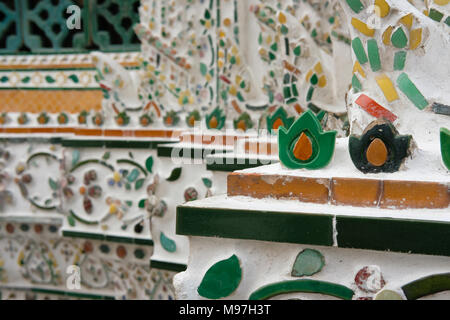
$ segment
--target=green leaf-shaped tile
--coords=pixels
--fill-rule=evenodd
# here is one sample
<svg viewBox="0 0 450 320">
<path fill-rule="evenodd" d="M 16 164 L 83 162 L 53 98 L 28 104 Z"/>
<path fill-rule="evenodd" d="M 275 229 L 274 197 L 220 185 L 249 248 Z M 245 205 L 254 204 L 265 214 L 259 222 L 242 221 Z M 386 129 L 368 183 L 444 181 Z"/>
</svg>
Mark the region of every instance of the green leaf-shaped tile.
<svg viewBox="0 0 450 320">
<path fill-rule="evenodd" d="M 80 152 L 77 150 L 73 150 L 72 155 L 72 167 L 73 167 L 79 162 L 80 158 Z"/>
<path fill-rule="evenodd" d="M 49 184 L 51 189 L 55 191 L 59 188 L 58 182 L 55 181 L 51 178 L 49 178 Z"/>
<path fill-rule="evenodd" d="M 151 156 L 147 158 L 146 163 L 146 168 L 149 173 L 152 173 L 152 169 L 153 167 L 154 161 L 152 156 Z"/>
<path fill-rule="evenodd" d="M 444 165 L 446 166 L 449 171 L 450 169 L 450 130 L 445 128 L 441 128 L 440 132 L 441 148 L 442 157 Z"/>
<path fill-rule="evenodd" d="M 202 281 L 197 290 L 200 296 L 210 299 L 221 299 L 230 296 L 238 287 L 242 278 L 242 272 L 238 257 L 235 254 L 228 259 L 220 261 L 213 265 L 205 274 Z"/>
<path fill-rule="evenodd" d="M 160 237 L 160 242 L 162 247 L 167 251 L 171 253 L 175 252 L 176 250 L 176 242 L 166 236 L 163 232 L 161 232 Z"/>
<path fill-rule="evenodd" d="M 291 169 L 297 169 L 304 168 L 313 170 L 322 168 L 328 165 L 330 162 L 334 153 L 337 132 L 335 131 L 324 132 L 319 121 L 312 111 L 310 110 L 304 112 L 300 118 L 296 120 L 289 130 L 282 127 L 279 128 L 279 158 L 283 165 Z M 312 154 L 310 158 L 304 161 L 299 159 L 294 156 L 294 149 L 298 140 L 302 135 L 303 132 L 309 139 L 312 145 Z"/>
<path fill-rule="evenodd" d="M 135 190 L 140 190 L 144 184 L 145 182 L 145 178 L 141 179 L 140 179 L 136 181 L 135 186 Z"/>
<path fill-rule="evenodd" d="M 294 121 L 295 120 L 294 116 L 289 118 L 287 113 L 284 108 L 280 107 L 272 116 L 267 116 L 267 127 L 268 131 L 272 133 L 273 130 L 275 130 L 274 125 L 281 121 L 282 123 L 281 125 L 289 129 Z"/>
<path fill-rule="evenodd" d="M 311 276 L 321 271 L 325 264 L 325 260 L 323 256 L 319 251 L 311 249 L 306 249 L 299 253 L 294 264 L 291 275 L 295 277 Z"/>
<path fill-rule="evenodd" d="M 212 186 L 212 180 L 208 178 L 202 178 L 202 180 L 204 184 L 207 188 L 211 188 Z"/>
<path fill-rule="evenodd" d="M 139 170 L 135 169 L 133 169 L 130 174 L 129 174 L 127 178 L 128 182 L 133 183 L 138 177 L 140 173 Z"/>
<path fill-rule="evenodd" d="M 168 181 L 172 182 L 178 180 L 182 172 L 182 168 L 180 167 L 173 169 L 170 176 L 167 178 L 167 182 Z"/>
</svg>

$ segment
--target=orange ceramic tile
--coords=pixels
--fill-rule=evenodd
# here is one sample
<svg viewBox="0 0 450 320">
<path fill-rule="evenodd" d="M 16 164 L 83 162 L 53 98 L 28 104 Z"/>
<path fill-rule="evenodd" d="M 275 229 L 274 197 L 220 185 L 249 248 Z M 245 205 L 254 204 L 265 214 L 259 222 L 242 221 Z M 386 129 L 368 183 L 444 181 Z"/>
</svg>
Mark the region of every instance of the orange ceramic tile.
<svg viewBox="0 0 450 320">
<path fill-rule="evenodd" d="M 265 198 L 288 199 L 299 200 L 303 202 L 322 203 L 328 203 L 330 190 L 330 179 L 294 177 L 286 177 L 275 175 L 243 174 L 236 173 L 228 174 L 228 182 L 227 184 L 229 196 L 247 196 L 260 199 Z"/>
<path fill-rule="evenodd" d="M 383 194 L 380 203 L 380 207 L 385 208 L 397 208 L 401 209 L 408 208 L 428 208 L 432 209 L 437 208 L 448 208 L 450 199 L 447 185 L 438 183 L 428 182 L 391 181 L 384 181 Z"/>
<path fill-rule="evenodd" d="M 364 207 L 377 207 L 380 196 L 382 181 L 378 180 L 355 179 L 349 178 L 332 178 L 332 204 L 337 205 L 346 205 Z"/>
</svg>

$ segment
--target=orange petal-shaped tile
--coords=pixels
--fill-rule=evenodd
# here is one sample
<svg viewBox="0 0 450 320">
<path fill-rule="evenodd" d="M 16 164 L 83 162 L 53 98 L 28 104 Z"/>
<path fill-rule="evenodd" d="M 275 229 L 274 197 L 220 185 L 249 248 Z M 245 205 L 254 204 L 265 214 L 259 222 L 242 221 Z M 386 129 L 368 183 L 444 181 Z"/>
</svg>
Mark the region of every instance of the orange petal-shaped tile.
<svg viewBox="0 0 450 320">
<path fill-rule="evenodd" d="M 279 118 L 273 123 L 272 129 L 275 130 L 277 130 L 280 126 L 284 126 L 284 125 L 283 121 Z"/>
<path fill-rule="evenodd" d="M 297 142 L 294 148 L 293 153 L 295 157 L 296 158 L 302 161 L 306 161 L 310 159 L 313 153 L 313 150 L 311 141 L 307 135 L 303 132 Z"/>
<path fill-rule="evenodd" d="M 212 130 L 213 129 L 217 128 L 218 124 L 218 121 L 216 117 L 215 116 L 211 118 L 209 122 L 209 126 Z"/>
<path fill-rule="evenodd" d="M 382 140 L 378 138 L 377 138 L 372 141 L 372 142 L 367 149 L 366 154 L 366 155 L 368 162 L 375 166 L 379 167 L 385 164 L 388 158 L 388 151 L 386 146 Z"/>
</svg>

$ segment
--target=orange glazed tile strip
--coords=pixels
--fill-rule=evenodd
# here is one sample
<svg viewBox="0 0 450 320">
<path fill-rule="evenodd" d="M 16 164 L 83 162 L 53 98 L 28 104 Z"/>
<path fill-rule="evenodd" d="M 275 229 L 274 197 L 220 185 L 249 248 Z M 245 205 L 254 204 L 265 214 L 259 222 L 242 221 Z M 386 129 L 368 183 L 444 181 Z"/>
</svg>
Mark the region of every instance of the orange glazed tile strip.
<svg viewBox="0 0 450 320">
<path fill-rule="evenodd" d="M 394 181 L 384 181 L 384 186 L 383 195 L 380 203 L 380 207 L 385 208 L 393 207 L 400 208 L 448 208 L 450 200 L 450 195 L 448 191 L 448 185 L 430 182 L 416 182 Z"/>
<path fill-rule="evenodd" d="M 335 205 L 346 205 L 366 207 L 370 207 L 377 206 L 380 199 L 382 188 L 382 181 L 378 180 L 370 180 L 346 178 L 332 178 L 332 198 L 331 203 Z"/>
<path fill-rule="evenodd" d="M 232 173 L 231 173 L 228 177 L 228 196 L 247 196 L 260 199 L 265 198 L 289 199 L 315 203 L 329 203 L 333 205 L 344 205 L 360 207 L 376 207 L 392 209 L 438 209 L 447 208 L 450 203 L 450 195 L 447 184 L 427 182 L 391 181 L 345 178 L 312 178 L 289 176 Z"/>
<path fill-rule="evenodd" d="M 321 179 L 297 177 L 290 177 L 288 180 L 281 176 L 273 175 L 268 175 L 248 174 L 244 175 L 237 173 L 228 174 L 228 196 L 248 196 L 259 199 L 269 197 L 280 199 L 294 199 L 306 202 L 321 203 L 329 203 L 330 179 Z"/>
<path fill-rule="evenodd" d="M 84 110 L 89 111 L 93 110 L 100 111 L 102 107 L 103 94 L 101 90 L 60 90 L 57 89 L 53 90 L 0 90 L 0 112 L 26 112 L 38 114 L 42 112 L 55 113 L 59 113 L 64 112 L 76 114 Z"/>
</svg>

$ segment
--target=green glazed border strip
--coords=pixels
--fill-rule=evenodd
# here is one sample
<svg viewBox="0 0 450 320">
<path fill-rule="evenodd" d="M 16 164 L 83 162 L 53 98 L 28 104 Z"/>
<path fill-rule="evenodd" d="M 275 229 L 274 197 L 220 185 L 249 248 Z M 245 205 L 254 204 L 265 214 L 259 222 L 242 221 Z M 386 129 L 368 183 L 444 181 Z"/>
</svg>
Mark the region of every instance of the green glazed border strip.
<svg viewBox="0 0 450 320">
<path fill-rule="evenodd" d="M 252 240 L 329 246 L 333 246 L 333 215 L 260 211 L 213 208 L 206 208 L 183 206 L 177 206 L 176 232 L 180 235 Z M 337 242 L 339 248 L 351 248 L 369 250 L 444 256 L 450 256 L 450 247 L 447 240 L 450 239 L 450 223 L 418 220 L 343 216 L 336 216 Z"/>
<path fill-rule="evenodd" d="M 139 149 L 157 149 L 159 144 L 164 144 L 168 143 L 175 142 L 162 140 L 158 141 L 146 141 L 116 140 L 99 140 L 98 138 L 94 140 L 82 139 L 62 139 L 61 143 L 63 147 L 69 147 L 80 148 L 78 147 L 87 148 L 111 148 L 126 149 L 130 148 Z"/>
<path fill-rule="evenodd" d="M 75 292 L 58 290 L 53 289 L 31 288 L 29 290 L 35 293 L 49 294 L 67 296 L 71 297 L 88 299 L 99 300 L 115 300 L 115 297 L 111 296 L 92 294 Z"/>
<path fill-rule="evenodd" d="M 5 73 L 18 72 L 16 73 L 25 72 L 36 72 L 43 71 L 41 72 L 62 71 L 96 71 L 96 67 L 79 67 L 55 68 L 38 67 L 34 68 L 18 68 L 4 69 L 0 69 L 0 75 L 1 73 Z M 127 70 L 138 70 L 141 68 L 138 66 L 125 66 L 124 68 Z"/>
<path fill-rule="evenodd" d="M 67 55 L 84 54 L 89 54 L 93 51 L 99 51 L 97 50 L 91 50 L 85 49 L 87 50 L 76 50 L 68 52 L 49 52 L 45 53 L 35 52 L 28 52 L 6 53 L 0 53 L 0 56 L 32 56 L 36 55 L 43 56 Z M 109 50 L 108 53 L 115 53 L 119 54 L 126 53 L 124 54 L 131 53 L 140 53 L 140 50 Z"/>
<path fill-rule="evenodd" d="M 255 291 L 250 295 L 249 300 L 265 300 L 278 295 L 297 292 L 314 293 L 322 294 L 335 297 L 346 300 L 351 300 L 354 294 L 354 291 L 344 286 L 338 284 L 315 280 L 305 279 L 300 280 L 295 280 L 279 282 L 267 285 L 260 288 Z"/>
<path fill-rule="evenodd" d="M 94 233 L 79 232 L 73 231 L 63 231 L 62 233 L 63 237 L 76 238 L 104 241 L 111 242 L 129 244 L 148 246 L 153 246 L 154 244 L 153 240 L 149 239 L 140 239 L 127 237 L 113 236 L 106 235 Z"/>
<path fill-rule="evenodd" d="M 220 153 L 224 153 L 231 152 L 231 149 L 228 150 L 224 148 L 216 149 L 218 150 L 202 147 L 204 148 L 199 148 L 171 146 L 157 146 L 157 157 L 172 157 L 173 149 L 178 149 L 182 151 L 176 154 L 182 154 L 177 158 L 198 159 L 205 159 L 207 156 Z M 188 157 L 185 156 L 184 153 L 186 150 L 190 153 Z"/>
<path fill-rule="evenodd" d="M 333 217 L 330 215 L 317 215 L 293 213 L 286 213 L 263 211 L 239 210 L 231 210 L 211 208 L 202 208 L 182 206 L 177 206 L 176 233 L 180 235 L 229 238 L 292 243 L 329 246 L 333 246 Z"/>
<path fill-rule="evenodd" d="M 435 222 L 419 220 L 406 220 L 383 218 L 354 217 L 348 216 L 337 216 L 337 237 L 338 247 L 345 248 L 352 248 L 382 251 L 388 251 L 418 254 L 436 255 L 441 256 L 450 256 L 450 247 L 447 240 L 450 239 L 450 222 Z"/>
<path fill-rule="evenodd" d="M 154 269 L 159 269 L 167 271 L 179 272 L 183 272 L 186 271 L 188 265 L 160 261 L 156 260 L 150 260 L 150 267 Z"/>
<path fill-rule="evenodd" d="M 235 158 L 237 157 L 232 158 L 233 163 L 227 164 L 227 162 L 230 162 L 230 158 L 222 157 L 222 163 L 211 163 L 207 162 L 207 170 L 212 171 L 230 172 L 258 167 L 279 162 L 278 160 L 272 160 L 267 164 L 265 160 L 263 164 L 258 158 L 257 163 L 250 163 L 250 159 L 254 162 L 254 159 L 245 158 Z M 219 158 L 210 158 L 216 160 Z"/>
<path fill-rule="evenodd" d="M 437 274 L 433 275 L 413 281 L 403 286 L 402 289 L 404 293 L 408 300 L 414 300 L 430 295 L 441 292 L 450 290 L 450 273 L 446 273 L 444 274 Z"/>
<path fill-rule="evenodd" d="M 0 142 L 17 143 L 29 143 L 34 142 L 32 143 L 53 144 L 61 144 L 62 142 L 62 138 L 58 137 L 51 137 L 47 138 L 36 136 L 30 135 L 32 136 L 22 137 L 6 137 L 4 136 L 0 137 Z"/>
</svg>

